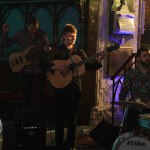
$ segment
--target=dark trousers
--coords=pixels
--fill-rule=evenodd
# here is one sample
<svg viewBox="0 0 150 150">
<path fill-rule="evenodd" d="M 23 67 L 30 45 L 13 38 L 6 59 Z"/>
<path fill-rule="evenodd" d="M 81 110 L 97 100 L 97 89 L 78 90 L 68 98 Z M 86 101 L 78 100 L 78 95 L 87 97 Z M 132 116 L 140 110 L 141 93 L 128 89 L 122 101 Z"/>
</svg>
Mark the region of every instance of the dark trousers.
<svg viewBox="0 0 150 150">
<path fill-rule="evenodd" d="M 34 96 L 36 107 L 40 107 L 44 104 L 45 94 L 45 85 L 46 75 L 43 73 L 36 74 L 26 73 L 21 73 L 19 74 L 20 78 L 21 87 L 24 97 L 24 107 L 26 108 L 30 107 L 32 102 L 33 102 L 33 94 Z"/>
<path fill-rule="evenodd" d="M 56 113 L 56 128 L 55 130 L 56 134 L 55 138 L 56 142 L 56 146 L 61 147 L 63 144 L 64 133 L 64 129 L 67 125 L 67 144 L 68 148 L 70 148 L 74 147 L 75 143 L 75 142 L 76 122 L 77 118 L 78 111 L 80 103 L 81 95 L 80 89 L 75 85 L 71 84 L 64 89 L 56 90 L 55 95 Z"/>
</svg>

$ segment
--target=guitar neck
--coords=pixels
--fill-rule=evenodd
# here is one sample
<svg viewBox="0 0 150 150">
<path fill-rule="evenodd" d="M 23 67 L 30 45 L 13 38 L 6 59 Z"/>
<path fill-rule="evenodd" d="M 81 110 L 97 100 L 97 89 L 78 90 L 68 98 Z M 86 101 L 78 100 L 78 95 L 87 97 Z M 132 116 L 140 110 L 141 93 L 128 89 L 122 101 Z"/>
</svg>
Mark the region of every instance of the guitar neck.
<svg viewBox="0 0 150 150">
<path fill-rule="evenodd" d="M 76 66 L 79 66 L 87 63 L 93 60 L 101 55 L 103 51 L 112 52 L 120 48 L 120 46 L 117 42 L 116 44 L 111 45 L 104 50 L 89 57 L 81 61 L 76 63 Z"/>
<path fill-rule="evenodd" d="M 89 57 L 88 58 L 81 61 L 76 64 L 78 66 L 85 64 L 93 60 L 101 55 L 101 52 L 100 52 L 98 53 L 97 53 Z"/>
</svg>

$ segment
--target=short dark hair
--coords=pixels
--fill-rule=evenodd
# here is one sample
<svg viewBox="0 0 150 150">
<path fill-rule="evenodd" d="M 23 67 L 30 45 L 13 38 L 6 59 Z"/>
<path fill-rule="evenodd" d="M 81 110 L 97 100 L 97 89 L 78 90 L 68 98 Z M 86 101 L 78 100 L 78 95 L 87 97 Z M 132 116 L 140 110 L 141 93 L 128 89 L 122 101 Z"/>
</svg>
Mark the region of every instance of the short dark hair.
<svg viewBox="0 0 150 150">
<path fill-rule="evenodd" d="M 38 20 L 36 19 L 37 18 L 31 15 L 28 15 L 27 18 L 27 22 L 26 20 L 27 25 L 32 25 L 30 24 L 35 25 L 38 23 Z"/>
<path fill-rule="evenodd" d="M 143 48 L 139 48 L 136 54 L 136 57 L 140 57 L 142 52 L 145 51 L 149 51 L 149 49 L 145 47 L 141 47 Z"/>
<path fill-rule="evenodd" d="M 67 34 L 69 32 L 73 33 L 77 33 L 77 30 L 75 26 L 71 24 L 66 24 L 63 29 L 61 35 L 62 33 L 62 36 Z"/>
</svg>

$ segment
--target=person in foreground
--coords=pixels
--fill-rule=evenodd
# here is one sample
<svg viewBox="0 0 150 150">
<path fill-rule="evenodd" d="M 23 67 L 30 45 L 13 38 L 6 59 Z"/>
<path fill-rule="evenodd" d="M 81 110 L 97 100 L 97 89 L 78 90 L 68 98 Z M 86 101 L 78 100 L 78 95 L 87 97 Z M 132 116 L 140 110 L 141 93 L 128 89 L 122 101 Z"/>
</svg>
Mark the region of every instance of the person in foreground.
<svg viewBox="0 0 150 150">
<path fill-rule="evenodd" d="M 14 44 L 18 43 L 19 47 L 19 53 L 17 52 L 11 53 L 16 56 L 20 54 L 18 59 L 19 61 L 22 57 L 23 59 L 19 62 L 21 63 L 16 63 L 16 67 L 17 69 L 21 66 L 20 70 L 15 71 L 19 74 L 20 84 L 21 82 L 21 87 L 24 97 L 24 103 L 23 108 L 30 108 L 32 103 L 32 96 L 33 92 L 35 95 L 35 99 L 36 107 L 40 107 L 40 108 L 37 109 L 41 109 L 41 105 L 44 101 L 44 90 L 45 86 L 46 74 L 43 69 L 42 70 L 39 66 L 39 62 L 42 58 L 42 56 L 47 55 L 50 50 L 51 49 L 47 46 L 49 45 L 47 34 L 42 30 L 38 28 L 39 26 L 38 20 L 33 16 L 29 15 L 27 18 L 27 28 L 17 32 L 14 36 L 10 37 L 9 36 L 9 28 L 7 24 L 3 24 L 3 37 L 2 39 L 4 47 L 7 47 Z M 26 60 L 30 62 L 32 62 L 22 67 L 22 65 Z M 26 54 L 24 59 L 24 52 L 27 52 L 27 56 Z M 17 58 L 16 57 L 14 62 L 15 62 Z M 14 67 L 15 69 L 15 65 L 13 63 Z"/>
<path fill-rule="evenodd" d="M 119 97 L 120 101 L 126 101 L 126 98 L 129 92 L 130 92 L 131 97 L 130 101 L 143 104 L 144 105 L 132 105 L 126 108 L 126 109 L 123 122 L 122 133 L 129 132 L 134 132 L 134 131 L 139 125 L 139 115 L 142 114 L 146 113 L 150 113 L 150 67 L 149 69 L 150 63 L 150 56 L 149 49 L 145 48 L 139 48 L 137 52 L 136 57 L 138 65 L 136 68 L 129 70 L 125 76 L 121 91 Z"/>
<path fill-rule="evenodd" d="M 77 30 L 75 26 L 71 24 L 66 24 L 62 30 L 62 40 L 63 42 L 58 46 L 51 50 L 50 55 L 49 62 L 43 62 L 43 64 L 46 64 L 47 68 L 48 69 L 52 71 L 52 75 L 55 75 L 55 71 L 59 71 L 62 77 L 66 77 L 71 74 L 69 73 L 71 72 L 72 79 L 71 80 L 68 84 L 63 87 L 59 88 L 57 83 L 56 88 L 54 83 L 53 85 L 55 93 L 56 113 L 56 126 L 55 133 L 56 149 L 61 150 L 59 149 L 71 150 L 75 149 L 75 142 L 76 122 L 77 116 L 81 99 L 81 81 L 82 77 L 78 71 L 78 66 L 76 69 L 76 64 L 74 63 L 73 56 L 75 55 L 79 56 L 82 60 L 86 59 L 87 57 L 84 51 L 75 47 L 75 45 L 77 34 Z M 101 56 L 98 59 L 90 62 L 90 61 L 85 64 L 85 70 L 88 70 L 93 71 L 100 68 L 102 66 L 101 62 L 105 56 L 106 52 L 102 52 Z M 67 142 L 66 146 L 63 142 L 64 140 L 64 130 L 66 124 L 67 126 Z M 63 60 L 65 63 L 69 58 L 70 60 L 70 64 L 64 63 L 63 64 Z M 57 64 L 57 60 L 61 60 L 61 63 Z M 61 84 L 61 81 L 57 80 L 59 81 L 57 82 Z M 76 75 L 73 74 L 75 73 Z"/>
</svg>

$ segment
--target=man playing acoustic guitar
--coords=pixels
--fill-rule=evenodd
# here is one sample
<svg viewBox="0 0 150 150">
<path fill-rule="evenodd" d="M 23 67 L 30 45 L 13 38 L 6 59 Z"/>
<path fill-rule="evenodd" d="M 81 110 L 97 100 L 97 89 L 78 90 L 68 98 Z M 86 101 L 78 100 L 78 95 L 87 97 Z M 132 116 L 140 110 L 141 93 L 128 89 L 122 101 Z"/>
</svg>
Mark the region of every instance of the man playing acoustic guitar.
<svg viewBox="0 0 150 150">
<path fill-rule="evenodd" d="M 9 28 L 7 24 L 3 24 L 3 37 L 2 39 L 4 47 L 7 47 L 13 44 L 18 43 L 18 44 L 20 48 L 20 52 L 13 53 L 11 59 L 10 63 L 12 68 L 14 72 L 19 72 L 19 74 L 21 85 L 22 91 L 24 95 L 25 102 L 24 106 L 28 108 L 31 106 L 31 100 L 32 94 L 34 89 L 36 104 L 41 107 L 41 104 L 43 104 L 44 98 L 44 93 L 45 81 L 46 77 L 44 71 L 39 66 L 39 62 L 41 58 L 42 60 L 42 56 L 47 55 L 47 54 L 50 50 L 51 49 L 47 46 L 49 45 L 48 38 L 46 33 L 40 29 L 38 29 L 39 24 L 36 18 L 30 15 L 27 19 L 27 29 L 22 30 L 18 32 L 12 37 L 10 38 L 8 35 Z M 31 52 L 32 50 L 31 55 L 30 54 L 30 50 Z M 18 60 L 17 58 L 18 55 Z"/>
<path fill-rule="evenodd" d="M 55 93 L 56 113 L 56 127 L 55 131 L 56 135 L 55 138 L 56 142 L 56 146 L 58 150 L 62 149 L 69 150 L 73 150 L 75 145 L 75 140 L 76 124 L 77 114 L 78 112 L 81 99 L 81 76 L 84 72 L 84 69 L 87 70 L 93 71 L 102 67 L 101 62 L 105 56 L 105 52 L 102 52 L 100 56 L 97 60 L 97 62 L 95 58 L 94 61 L 87 60 L 87 57 L 84 51 L 75 47 L 76 38 L 77 34 L 77 29 L 71 24 L 66 24 L 62 31 L 62 39 L 63 43 L 57 47 L 51 50 L 49 58 L 50 62 L 43 62 L 43 66 L 47 66 L 48 71 L 47 76 L 48 74 L 48 79 L 51 83 L 54 88 Z M 63 144 L 64 133 L 65 123 L 67 123 L 68 132 L 67 137 L 67 145 Z M 81 60 L 86 60 L 85 62 Z M 67 121 L 65 120 L 66 118 L 67 116 Z"/>
</svg>

